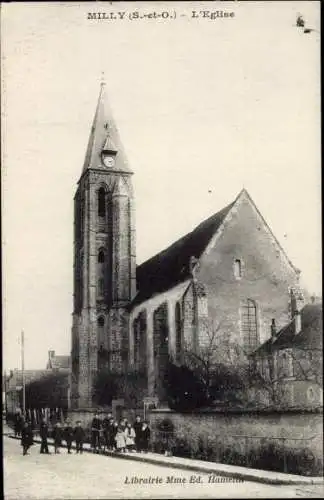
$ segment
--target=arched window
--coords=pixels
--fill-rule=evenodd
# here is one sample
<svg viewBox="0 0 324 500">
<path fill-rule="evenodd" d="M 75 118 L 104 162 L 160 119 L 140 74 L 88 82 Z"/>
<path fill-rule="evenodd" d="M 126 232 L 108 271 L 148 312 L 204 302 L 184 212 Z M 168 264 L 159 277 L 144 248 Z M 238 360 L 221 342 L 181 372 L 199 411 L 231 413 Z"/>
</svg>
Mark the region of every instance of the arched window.
<svg viewBox="0 0 324 500">
<path fill-rule="evenodd" d="M 98 294 L 99 296 L 103 296 L 104 294 L 104 280 L 103 278 L 99 278 L 98 281 Z"/>
<path fill-rule="evenodd" d="M 105 193 L 105 191 L 103 187 L 101 187 L 98 191 L 98 216 L 101 217 L 105 217 L 106 213 Z"/>
<path fill-rule="evenodd" d="M 242 333 L 243 347 L 246 353 L 250 353 L 252 351 L 257 347 L 258 343 L 257 313 L 256 304 L 253 300 L 247 299 L 241 306 L 241 325 Z"/>
<path fill-rule="evenodd" d="M 138 370 L 140 363 L 140 342 L 141 338 L 140 333 L 140 329 L 139 318 L 137 318 L 133 321 L 133 325 L 134 345 L 134 365 L 136 370 Z"/>
<path fill-rule="evenodd" d="M 133 330 L 134 352 L 134 366 L 136 371 L 146 370 L 147 355 L 146 350 L 147 345 L 146 342 L 147 326 L 146 311 L 144 310 L 139 313 L 139 315 L 133 320 Z"/>
<path fill-rule="evenodd" d="M 105 254 L 103 250 L 100 250 L 98 254 L 98 263 L 104 263 L 105 261 Z"/>
<path fill-rule="evenodd" d="M 181 356 L 182 340 L 182 325 L 181 310 L 181 306 L 179 302 L 177 302 L 175 308 L 175 316 L 176 336 L 176 361 L 180 361 Z"/>
<path fill-rule="evenodd" d="M 281 351 L 281 363 L 278 365 L 280 366 L 279 377 L 292 377 L 293 375 L 293 359 L 290 353 L 288 352 L 283 351 L 282 353 Z"/>
<path fill-rule="evenodd" d="M 97 268 L 97 295 L 100 299 L 101 301 L 104 297 L 105 293 L 105 253 L 103 249 L 100 249 L 98 252 L 97 259 L 98 263 Z"/>
<path fill-rule="evenodd" d="M 236 259 L 234 262 L 234 275 L 236 279 L 238 279 L 242 277 L 242 264 L 240 259 Z"/>
<path fill-rule="evenodd" d="M 104 334 L 105 319 L 103 316 L 99 316 L 97 320 L 97 335 L 98 349 L 103 348 L 105 344 L 105 332 Z"/>
<path fill-rule="evenodd" d="M 106 361 L 107 361 L 103 355 L 105 351 L 105 319 L 102 315 L 97 318 L 97 338 L 98 356 L 97 360 L 98 364 L 98 369 L 99 371 L 105 367 Z"/>
</svg>

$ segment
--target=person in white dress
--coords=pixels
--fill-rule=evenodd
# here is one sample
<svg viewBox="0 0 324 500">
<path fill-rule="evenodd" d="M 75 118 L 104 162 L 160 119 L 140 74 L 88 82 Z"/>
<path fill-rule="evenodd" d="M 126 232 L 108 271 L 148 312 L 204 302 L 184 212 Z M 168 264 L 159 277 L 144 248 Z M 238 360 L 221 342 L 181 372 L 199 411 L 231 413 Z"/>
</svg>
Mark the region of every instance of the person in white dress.
<svg viewBox="0 0 324 500">
<path fill-rule="evenodd" d="M 127 425 L 124 432 L 125 434 L 126 450 L 129 451 L 135 451 L 135 438 L 136 436 L 135 431 L 131 423 L 127 423 Z"/>
</svg>

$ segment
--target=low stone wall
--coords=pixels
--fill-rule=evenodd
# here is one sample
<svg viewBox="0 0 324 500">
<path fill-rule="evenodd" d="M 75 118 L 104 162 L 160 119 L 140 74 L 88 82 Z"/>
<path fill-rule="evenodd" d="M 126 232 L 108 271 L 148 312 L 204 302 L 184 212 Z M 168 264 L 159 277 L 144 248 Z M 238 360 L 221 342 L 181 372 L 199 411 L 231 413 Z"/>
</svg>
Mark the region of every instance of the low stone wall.
<svg viewBox="0 0 324 500">
<path fill-rule="evenodd" d="M 77 421 L 81 421 L 81 425 L 85 428 L 89 427 L 91 423 L 94 416 L 98 410 L 92 409 L 73 409 L 75 410 L 70 410 L 68 414 L 68 418 L 73 426 L 75 426 Z"/>
<path fill-rule="evenodd" d="M 248 452 L 270 438 L 279 445 L 300 450 L 304 448 L 312 449 L 313 455 L 322 460 L 323 454 L 323 417 L 321 412 L 299 412 L 295 411 L 277 412 L 228 412 L 212 410 L 183 414 L 166 409 L 151 410 L 149 415 L 150 425 L 154 435 L 159 422 L 165 419 L 171 420 L 174 426 L 174 437 L 186 439 L 197 450 L 200 441 L 216 447 L 217 440 L 226 441 L 228 445 L 235 447 L 240 451 Z"/>
</svg>

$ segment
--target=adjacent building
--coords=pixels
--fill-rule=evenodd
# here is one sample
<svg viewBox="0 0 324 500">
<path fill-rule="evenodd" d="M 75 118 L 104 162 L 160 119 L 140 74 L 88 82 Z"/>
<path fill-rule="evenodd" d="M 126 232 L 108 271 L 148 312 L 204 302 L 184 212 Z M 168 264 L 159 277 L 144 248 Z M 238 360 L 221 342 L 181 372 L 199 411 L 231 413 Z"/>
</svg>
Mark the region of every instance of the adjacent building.
<svg viewBox="0 0 324 500">
<path fill-rule="evenodd" d="M 51 350 L 48 353 L 48 361 L 46 367 L 47 370 L 56 370 L 60 371 L 65 370 L 69 370 L 70 368 L 70 356 L 64 355 L 57 355 L 56 356 L 55 351 Z"/>
<path fill-rule="evenodd" d="M 309 303 L 300 309 L 293 299 L 293 306 L 292 319 L 284 328 L 277 330 L 275 321 L 272 322 L 272 336 L 251 355 L 260 376 L 255 380 L 254 399 L 267 406 L 272 405 L 288 408 L 312 408 L 321 407 L 323 403 L 323 330 L 322 303 Z"/>
<path fill-rule="evenodd" d="M 66 390 L 69 391 L 70 375 L 70 356 L 56 356 L 54 351 L 50 350 L 48 354 L 48 361 L 45 370 L 24 370 L 24 373 L 18 369 L 11 370 L 9 374 L 4 376 L 4 386 L 6 411 L 9 413 L 14 413 L 16 409 L 21 407 L 21 395 L 24 383 L 26 387 L 33 382 L 45 380 L 48 376 L 58 372 L 62 375 L 66 375 Z M 69 399 L 69 394 L 67 394 L 67 399 Z"/>
</svg>

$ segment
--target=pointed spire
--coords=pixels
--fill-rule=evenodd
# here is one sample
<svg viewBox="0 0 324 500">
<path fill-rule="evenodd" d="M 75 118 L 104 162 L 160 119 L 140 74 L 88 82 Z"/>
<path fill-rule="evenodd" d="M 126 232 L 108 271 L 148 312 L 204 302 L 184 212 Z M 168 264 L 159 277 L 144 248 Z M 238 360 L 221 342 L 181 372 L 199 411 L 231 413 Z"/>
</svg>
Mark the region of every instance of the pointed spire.
<svg viewBox="0 0 324 500">
<path fill-rule="evenodd" d="M 83 173 L 90 168 L 100 169 L 105 167 L 102 162 L 102 152 L 111 153 L 115 158 L 115 162 L 111 170 L 127 172 L 131 172 L 128 166 L 128 162 L 119 136 L 118 130 L 114 121 L 113 116 L 108 103 L 106 93 L 106 85 L 104 79 L 104 75 L 102 74 L 98 101 L 89 139 L 83 169 Z"/>
</svg>

